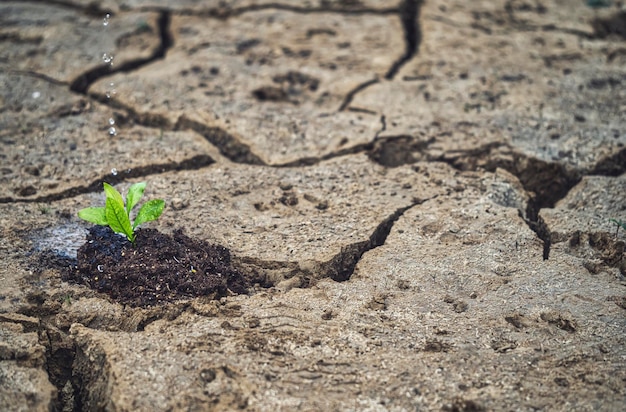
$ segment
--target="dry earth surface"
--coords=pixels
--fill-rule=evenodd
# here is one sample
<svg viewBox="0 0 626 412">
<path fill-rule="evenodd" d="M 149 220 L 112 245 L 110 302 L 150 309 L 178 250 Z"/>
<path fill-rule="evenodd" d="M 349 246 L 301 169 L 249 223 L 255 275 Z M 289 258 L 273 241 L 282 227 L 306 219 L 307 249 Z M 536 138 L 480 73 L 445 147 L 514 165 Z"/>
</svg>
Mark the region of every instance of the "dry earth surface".
<svg viewBox="0 0 626 412">
<path fill-rule="evenodd" d="M 626 8 L 621 0 L 595 11 L 582 0 L 270 0 L 112 0 L 103 2 L 67 1 L 2 1 L 0 12 L 0 409 L 9 411 L 88 410 L 127 411 L 179 410 L 322 411 L 489 410 L 622 411 L 626 404 L 626 233 L 609 220 L 626 218 Z M 61 281 L 64 271 L 76 266 L 76 255 L 89 226 L 75 215 L 79 209 L 103 203 L 103 181 L 124 190 L 137 181 L 148 181 L 147 197 L 167 200 L 165 215 L 146 226 L 169 234 L 182 227 L 188 236 L 230 248 L 234 265 L 262 279 L 248 293 L 211 300 L 209 296 L 146 307 L 124 305 L 83 285 Z"/>
</svg>

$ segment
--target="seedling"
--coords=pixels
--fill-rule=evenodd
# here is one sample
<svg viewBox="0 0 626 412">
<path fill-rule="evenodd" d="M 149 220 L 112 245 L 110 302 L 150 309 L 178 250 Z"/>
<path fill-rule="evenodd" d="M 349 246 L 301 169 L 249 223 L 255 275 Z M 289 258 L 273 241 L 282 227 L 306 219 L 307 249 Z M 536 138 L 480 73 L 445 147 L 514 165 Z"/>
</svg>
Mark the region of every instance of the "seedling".
<svg viewBox="0 0 626 412">
<path fill-rule="evenodd" d="M 124 234 L 131 243 L 135 244 L 135 229 L 143 223 L 155 220 L 162 214 L 165 204 L 164 200 L 158 199 L 154 199 L 147 202 L 142 205 L 134 220 L 131 225 L 130 214 L 132 210 L 138 203 L 143 195 L 146 185 L 145 181 L 131 185 L 128 191 L 125 204 L 121 194 L 117 190 L 107 183 L 103 184 L 106 197 L 105 207 L 91 207 L 83 209 L 78 212 L 78 216 L 83 219 L 97 225 L 108 226 L 116 233 Z"/>
<path fill-rule="evenodd" d="M 624 222 L 620 220 L 614 219 L 610 219 L 610 221 L 614 223 L 617 226 L 615 235 L 616 239 L 620 228 L 620 227 L 626 230 L 626 222 Z"/>
</svg>

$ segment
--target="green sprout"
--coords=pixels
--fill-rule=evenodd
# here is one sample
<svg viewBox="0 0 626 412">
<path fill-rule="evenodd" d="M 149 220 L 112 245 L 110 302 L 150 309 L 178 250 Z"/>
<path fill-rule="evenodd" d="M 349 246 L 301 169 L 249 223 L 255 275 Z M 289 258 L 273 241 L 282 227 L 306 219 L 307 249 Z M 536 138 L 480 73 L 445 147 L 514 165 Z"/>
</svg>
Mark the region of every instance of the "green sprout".
<svg viewBox="0 0 626 412">
<path fill-rule="evenodd" d="M 116 233 L 124 234 L 131 243 L 135 244 L 135 229 L 143 223 L 155 220 L 162 214 L 165 204 L 164 200 L 158 199 L 151 200 L 143 204 L 132 223 L 130 219 L 130 214 L 132 210 L 138 203 L 143 195 L 146 185 L 145 181 L 131 185 L 128 191 L 125 204 L 121 194 L 117 190 L 107 183 L 103 184 L 106 197 L 105 207 L 91 207 L 80 210 L 77 214 L 80 218 L 97 225 L 108 226 Z"/>
<path fill-rule="evenodd" d="M 614 223 L 617 226 L 615 235 L 616 239 L 620 228 L 620 227 L 626 230 L 626 222 L 624 222 L 620 220 L 614 219 L 610 219 L 610 221 Z"/>
</svg>

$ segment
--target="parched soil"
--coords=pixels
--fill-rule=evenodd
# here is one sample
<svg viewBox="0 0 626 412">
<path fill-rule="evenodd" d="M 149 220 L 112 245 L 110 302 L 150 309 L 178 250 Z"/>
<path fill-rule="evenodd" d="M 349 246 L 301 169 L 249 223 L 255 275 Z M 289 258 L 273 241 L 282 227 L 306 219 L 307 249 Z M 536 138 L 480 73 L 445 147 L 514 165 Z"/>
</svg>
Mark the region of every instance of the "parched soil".
<svg viewBox="0 0 626 412">
<path fill-rule="evenodd" d="M 226 248 L 190 238 L 179 229 L 171 236 L 152 229 L 138 229 L 135 245 L 131 243 L 121 236 L 106 227 L 95 226 L 91 228 L 84 244 L 78 251 L 76 268 L 68 273 L 65 280 L 86 284 L 91 288 L 108 295 L 116 301 L 134 306 L 148 306 L 180 299 L 202 296 L 220 297 L 232 293 L 245 293 L 248 282 L 242 273 L 232 266 L 230 252 Z"/>
<path fill-rule="evenodd" d="M 571 0 L 428 1 L 424 0 L 283 0 L 159 1 L 70 2 L 0 1 L 0 383 L 0 411 L 177 411 L 182 410 L 247 411 L 623 411 L 626 389 L 626 234 L 613 223 L 626 219 L 626 3 Z M 138 180 L 149 182 L 147 196 L 166 200 L 167 212 L 138 232 L 135 245 L 104 227 L 87 228 L 75 212 L 103 202 L 102 181 L 123 192 Z"/>
</svg>

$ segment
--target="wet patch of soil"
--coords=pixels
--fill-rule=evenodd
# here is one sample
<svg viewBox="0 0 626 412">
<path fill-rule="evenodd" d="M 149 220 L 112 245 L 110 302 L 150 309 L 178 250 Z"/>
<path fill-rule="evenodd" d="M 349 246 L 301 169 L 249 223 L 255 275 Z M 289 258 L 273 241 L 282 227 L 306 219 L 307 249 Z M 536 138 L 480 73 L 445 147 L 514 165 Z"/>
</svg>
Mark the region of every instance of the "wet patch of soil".
<svg viewBox="0 0 626 412">
<path fill-rule="evenodd" d="M 244 275 L 232 265 L 230 251 L 224 247 L 193 239 L 178 230 L 171 235 L 164 234 L 152 229 L 141 229 L 137 231 L 135 245 L 131 244 L 126 238 L 114 233 L 107 227 L 96 226 L 90 229 L 85 244 L 77 251 L 77 268 L 64 275 L 64 280 L 85 284 L 93 289 L 107 294 L 116 301 L 133 306 L 150 306 L 176 300 L 201 296 L 220 297 L 232 293 L 246 293 L 248 283 Z"/>
</svg>

